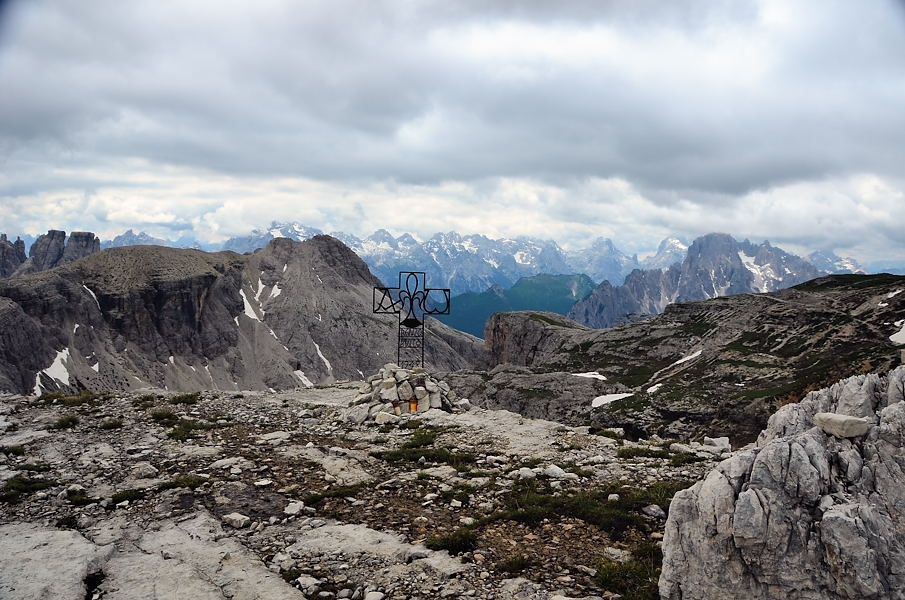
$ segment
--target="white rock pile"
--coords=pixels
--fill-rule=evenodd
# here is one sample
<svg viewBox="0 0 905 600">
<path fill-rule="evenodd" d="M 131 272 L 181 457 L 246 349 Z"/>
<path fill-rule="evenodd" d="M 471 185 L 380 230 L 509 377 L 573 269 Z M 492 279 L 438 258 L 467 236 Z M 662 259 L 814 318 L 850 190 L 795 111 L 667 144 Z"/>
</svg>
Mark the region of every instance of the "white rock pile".
<svg viewBox="0 0 905 600">
<path fill-rule="evenodd" d="M 425 412 L 431 409 L 439 409 L 449 412 L 467 411 L 471 406 L 467 399 L 460 399 L 445 381 L 435 379 L 423 368 L 406 369 L 390 362 L 381 368 L 378 373 L 369 377 L 358 390 L 358 396 L 349 404 L 352 408 L 347 414 L 347 421 L 360 424 L 372 419 L 379 424 L 393 423 L 401 419 L 403 414 Z"/>
</svg>

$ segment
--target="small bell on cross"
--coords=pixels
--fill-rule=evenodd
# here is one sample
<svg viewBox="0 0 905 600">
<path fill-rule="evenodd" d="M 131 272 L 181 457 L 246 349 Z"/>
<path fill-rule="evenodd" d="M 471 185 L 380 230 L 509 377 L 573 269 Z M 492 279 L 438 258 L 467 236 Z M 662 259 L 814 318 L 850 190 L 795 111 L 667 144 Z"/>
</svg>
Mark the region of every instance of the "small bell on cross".
<svg viewBox="0 0 905 600">
<path fill-rule="evenodd" d="M 408 328 L 415 328 L 421 326 L 422 322 L 416 317 L 415 317 L 413 312 L 410 312 L 406 318 L 401 321 L 401 325 L 402 325 Z"/>
</svg>

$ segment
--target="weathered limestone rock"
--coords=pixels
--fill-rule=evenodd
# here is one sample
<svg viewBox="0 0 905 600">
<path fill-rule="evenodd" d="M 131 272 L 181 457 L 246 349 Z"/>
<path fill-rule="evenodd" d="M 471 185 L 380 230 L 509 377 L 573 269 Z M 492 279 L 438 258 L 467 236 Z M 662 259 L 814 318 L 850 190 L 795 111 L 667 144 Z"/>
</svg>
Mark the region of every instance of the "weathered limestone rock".
<svg viewBox="0 0 905 600">
<path fill-rule="evenodd" d="M 234 528 L 239 529 L 246 527 L 251 521 L 250 517 L 236 512 L 223 515 L 222 519 L 226 524 Z"/>
<path fill-rule="evenodd" d="M 856 417 L 833 413 L 825 413 L 821 412 L 814 415 L 813 419 L 815 424 L 822 430 L 827 433 L 840 437 L 848 438 L 862 436 L 870 429 L 871 424 L 866 417 Z"/>
<path fill-rule="evenodd" d="M 113 549 L 112 545 L 105 548 L 96 546 L 77 532 L 60 530 L 29 523 L 15 523 L 0 526 L 0 583 L 0 599 L 31 599 L 44 598 L 58 600 L 83 600 L 87 592 L 83 581 L 89 574 L 97 572 Z"/>
<path fill-rule="evenodd" d="M 675 495 L 670 508 L 663 545 L 664 561 L 659 586 L 663 600 L 698 600 L 727 598 L 829 600 L 864 598 L 905 599 L 905 465 L 901 459 L 905 446 L 905 367 L 900 367 L 885 377 L 873 375 L 854 377 L 809 395 L 798 404 L 785 406 L 775 414 L 753 448 L 744 449 L 725 460 L 700 483 Z"/>
</svg>

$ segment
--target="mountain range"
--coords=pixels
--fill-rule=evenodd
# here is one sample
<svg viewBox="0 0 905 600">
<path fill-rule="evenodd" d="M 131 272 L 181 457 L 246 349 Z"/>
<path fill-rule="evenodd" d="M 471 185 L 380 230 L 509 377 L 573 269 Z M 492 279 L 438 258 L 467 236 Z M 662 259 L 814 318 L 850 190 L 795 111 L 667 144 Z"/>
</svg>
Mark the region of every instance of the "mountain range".
<svg viewBox="0 0 905 600">
<path fill-rule="evenodd" d="M 622 252 L 609 238 L 598 238 L 587 248 L 567 251 L 553 241 L 527 237 L 494 239 L 481 235 L 464 235 L 454 232 L 438 233 L 424 242 L 407 233 L 396 236 L 381 228 L 363 239 L 340 231 L 329 234 L 340 240 L 362 258 L 376 276 L 384 282 L 395 282 L 399 271 L 414 270 L 426 272 L 431 285 L 450 288 L 454 295 L 470 292 L 483 292 L 496 285 L 505 289 L 511 287 L 521 278 L 540 274 L 563 275 L 586 274 L 596 283 L 606 281 L 620 286 L 633 270 L 666 269 L 685 260 L 689 244 L 675 237 L 663 239 L 654 255 L 642 258 Z M 272 239 L 283 237 L 301 241 L 326 232 L 297 223 L 274 223 L 268 227 L 253 230 L 249 235 L 229 239 L 218 248 L 201 245 L 186 238 L 171 242 L 128 231 L 102 247 L 147 243 L 212 250 L 219 249 L 247 253 L 263 247 Z M 865 272 L 853 259 L 836 256 L 832 251 L 817 251 L 806 257 L 823 273 Z"/>
<path fill-rule="evenodd" d="M 563 314 L 585 325 L 602 328 L 656 316 L 670 303 L 699 300 L 738 293 L 759 293 L 781 289 L 828 273 L 864 272 L 857 263 L 828 252 L 815 252 L 803 259 L 764 242 L 756 246 L 746 240 L 740 242 L 726 234 L 709 234 L 693 241 L 690 246 L 675 238 L 665 238 L 654 255 L 642 261 L 624 254 L 610 240 L 600 239 L 582 252 L 566 253 L 554 242 L 526 238 L 495 240 L 480 235 L 438 234 L 423 244 L 407 233 L 397 237 L 382 229 L 363 240 L 344 233 L 338 238 L 362 259 L 382 282 L 396 282 L 399 271 L 424 271 L 429 287 L 451 287 L 457 309 L 443 321 L 480 338 L 486 321 L 493 312 L 515 310 L 546 310 Z M 167 241 L 130 230 L 101 246 L 92 233 L 73 232 L 67 240 L 65 232 L 52 230 L 32 243 L 31 256 L 24 258 L 24 242 L 0 238 L 0 276 L 14 276 L 50 268 L 98 251 L 100 247 L 112 248 L 162 244 Z M 298 224 L 276 225 L 224 243 L 225 250 L 249 253 L 275 239 L 307 240 L 322 233 Z"/>
<path fill-rule="evenodd" d="M 423 242 L 408 234 L 394 236 L 385 230 L 379 230 L 364 239 L 342 232 L 329 234 L 344 243 L 366 262 L 373 273 L 384 282 L 395 282 L 399 271 L 416 270 L 427 272 L 431 285 L 450 288 L 454 294 L 486 291 L 495 285 L 508 289 L 521 278 L 542 274 L 587 274 L 596 284 L 606 281 L 620 286 L 633 270 L 666 269 L 685 260 L 689 245 L 678 238 L 664 238 L 655 254 L 641 259 L 623 252 L 609 239 L 599 238 L 586 248 L 567 252 L 554 241 L 525 237 L 494 239 L 479 235 L 462 235 L 455 232 L 438 233 Z M 302 242 L 325 232 L 297 223 L 272 223 L 270 227 L 253 230 L 249 235 L 232 238 L 219 245 L 203 244 L 188 236 L 173 241 L 130 230 L 100 244 L 100 249 L 138 245 L 154 245 L 210 251 L 229 250 L 242 254 L 263 248 L 270 240 L 283 237 Z M 806 258 L 823 273 L 865 272 L 853 259 L 839 257 L 829 251 L 816 251 Z M 38 238 L 25 237 L 21 239 L 29 249 Z M 11 246 L 11 241 L 0 242 L 0 263 L 5 246 Z"/>
<path fill-rule="evenodd" d="M 359 379 L 396 357 L 396 321 L 390 316 L 372 314 L 373 288 L 380 285 L 364 263 L 341 242 L 328 236 L 317 236 L 302 243 L 286 239 L 274 239 L 263 250 L 249 255 L 147 246 L 113 247 L 51 269 L 0 280 L 0 389 L 21 393 L 90 389 L 96 391 L 126 390 L 150 386 L 174 390 L 221 389 L 286 389 L 342 379 Z M 433 321 L 428 329 L 429 341 L 425 361 L 435 368 L 452 369 L 481 365 L 482 345 L 478 340 Z"/>
</svg>

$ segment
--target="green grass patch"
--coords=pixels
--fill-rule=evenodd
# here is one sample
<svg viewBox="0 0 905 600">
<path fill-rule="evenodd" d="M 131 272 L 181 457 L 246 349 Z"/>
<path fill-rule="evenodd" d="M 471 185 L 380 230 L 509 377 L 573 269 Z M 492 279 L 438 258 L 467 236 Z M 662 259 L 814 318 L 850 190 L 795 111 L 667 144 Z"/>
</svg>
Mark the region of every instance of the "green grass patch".
<svg viewBox="0 0 905 600">
<path fill-rule="evenodd" d="M 208 482 L 208 479 L 195 475 L 188 474 L 190 475 L 179 475 L 157 486 L 157 491 L 163 491 L 171 489 L 184 488 L 188 488 L 194 490 Z"/>
<path fill-rule="evenodd" d="M 677 467 L 704 461 L 706 459 L 698 457 L 697 455 L 681 452 L 670 457 L 670 465 Z"/>
<path fill-rule="evenodd" d="M 70 514 L 57 520 L 54 526 L 61 529 L 77 529 L 78 525 L 77 519 L 75 515 Z"/>
<path fill-rule="evenodd" d="M 365 488 L 365 484 L 356 484 L 349 486 L 343 486 L 334 488 L 320 492 L 313 493 L 303 498 L 304 505 L 313 506 L 319 504 L 329 498 L 339 498 L 354 497 Z"/>
<path fill-rule="evenodd" d="M 169 403 L 176 405 L 192 405 L 197 404 L 200 398 L 200 392 L 196 392 L 192 393 L 188 393 L 176 395 L 169 399 Z"/>
<path fill-rule="evenodd" d="M 520 555 L 515 555 L 497 563 L 496 568 L 499 571 L 512 575 L 516 575 L 526 570 L 535 564 L 531 558 Z"/>
<path fill-rule="evenodd" d="M 458 554 L 472 550 L 476 547 L 477 541 L 477 537 L 473 530 L 467 527 L 460 527 L 451 533 L 446 535 L 431 537 L 425 540 L 425 546 L 429 549 L 437 551 L 442 550 L 446 550 L 452 555 Z"/>
<path fill-rule="evenodd" d="M 105 419 L 99 424 L 99 428 L 103 430 L 109 430 L 118 429 L 123 427 L 123 418 L 118 417 L 111 418 Z"/>
<path fill-rule="evenodd" d="M 476 461 L 476 457 L 470 453 L 463 453 L 453 452 L 446 448 L 418 448 L 401 448 L 394 450 L 372 452 L 371 455 L 382 460 L 395 464 L 412 463 L 416 464 L 423 456 L 427 462 L 448 464 L 457 470 L 464 470 Z"/>
<path fill-rule="evenodd" d="M 59 418 L 51 425 L 51 429 L 60 430 L 65 429 L 69 429 L 75 427 L 79 422 L 79 418 L 74 415 L 64 415 Z"/>
<path fill-rule="evenodd" d="M 156 408 L 151 411 L 150 416 L 152 421 L 163 426 L 173 426 L 179 421 L 179 417 L 175 412 L 168 408 Z"/>
<path fill-rule="evenodd" d="M 626 459 L 637 458 L 658 458 L 663 459 L 670 458 L 670 454 L 667 450 L 640 446 L 634 446 L 630 447 L 619 447 L 616 454 L 618 458 Z"/>
<path fill-rule="evenodd" d="M 115 493 L 112 497 L 112 504 L 115 505 L 125 501 L 132 502 L 145 498 L 146 494 L 144 490 L 136 489 L 126 489 Z"/>
<path fill-rule="evenodd" d="M 621 595 L 624 600 L 659 600 L 658 583 L 662 562 L 662 554 L 660 548 L 654 543 L 643 543 L 635 547 L 632 551 L 632 559 L 623 563 L 607 560 L 602 561 L 598 566 L 595 578 L 598 585 L 607 590 Z"/>
<path fill-rule="evenodd" d="M 136 408 L 140 408 L 144 409 L 149 408 L 155 404 L 158 399 L 156 395 L 149 394 L 145 394 L 138 397 L 132 398 L 131 402 Z"/>
<path fill-rule="evenodd" d="M 431 428 L 429 429 L 421 429 L 415 430 L 411 436 L 401 445 L 401 448 L 422 448 L 432 446 L 442 431 L 438 428 Z"/>
<path fill-rule="evenodd" d="M 94 403 L 95 401 L 110 398 L 111 394 L 101 394 L 87 391 L 83 391 L 77 394 L 67 394 L 59 392 L 54 392 L 43 394 L 38 399 L 48 405 L 53 405 L 69 407 L 76 407 Z"/>
<path fill-rule="evenodd" d="M 26 475 L 19 474 L 14 476 L 5 482 L 0 490 L 0 502 L 12 503 L 16 503 L 25 495 L 50 488 L 57 485 L 57 481 L 39 478 L 33 478 Z"/>
<path fill-rule="evenodd" d="M 30 472 L 47 472 L 51 470 L 51 465 L 41 462 L 35 463 L 25 463 L 18 468 L 23 471 Z"/>
<path fill-rule="evenodd" d="M 74 491 L 70 492 L 67 492 L 67 501 L 74 506 L 87 506 L 85 505 L 96 503 L 97 499 L 87 496 L 84 491 Z"/>
<path fill-rule="evenodd" d="M 172 430 L 167 433 L 167 437 L 180 441 L 184 441 L 197 436 L 198 431 L 206 431 L 219 428 L 227 425 L 187 419 L 180 419 L 175 424 Z"/>
<path fill-rule="evenodd" d="M 645 531 L 650 526 L 643 516 L 642 509 L 651 504 L 657 504 L 665 509 L 675 492 L 691 484 L 680 481 L 669 481 L 659 482 L 647 488 L 625 487 L 591 490 L 578 490 L 566 495 L 554 495 L 548 486 L 534 480 L 517 482 L 504 500 L 504 509 L 482 520 L 481 523 L 503 520 L 510 520 L 536 526 L 546 520 L 552 521 L 564 517 L 576 518 L 599 527 L 616 540 L 624 539 L 630 530 Z M 612 502 L 607 498 L 612 493 L 617 493 L 620 499 Z"/>
</svg>

